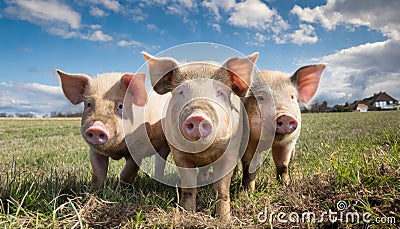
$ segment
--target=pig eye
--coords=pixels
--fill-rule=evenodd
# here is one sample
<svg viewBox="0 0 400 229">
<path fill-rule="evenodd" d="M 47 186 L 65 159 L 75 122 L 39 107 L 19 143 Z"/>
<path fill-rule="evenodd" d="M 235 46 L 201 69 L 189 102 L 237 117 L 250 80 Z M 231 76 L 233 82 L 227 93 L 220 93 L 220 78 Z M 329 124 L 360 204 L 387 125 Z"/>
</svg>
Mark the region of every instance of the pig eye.
<svg viewBox="0 0 400 229">
<path fill-rule="evenodd" d="M 257 99 L 259 101 L 264 101 L 265 100 L 263 96 L 258 96 Z"/>
<path fill-rule="evenodd" d="M 117 103 L 116 106 L 116 112 L 120 115 L 122 115 L 123 103 L 122 101 L 121 101 Z"/>
<path fill-rule="evenodd" d="M 223 90 L 218 90 L 217 93 L 217 97 L 223 96 L 224 98 L 225 96 L 225 94 L 221 91 Z"/>
</svg>

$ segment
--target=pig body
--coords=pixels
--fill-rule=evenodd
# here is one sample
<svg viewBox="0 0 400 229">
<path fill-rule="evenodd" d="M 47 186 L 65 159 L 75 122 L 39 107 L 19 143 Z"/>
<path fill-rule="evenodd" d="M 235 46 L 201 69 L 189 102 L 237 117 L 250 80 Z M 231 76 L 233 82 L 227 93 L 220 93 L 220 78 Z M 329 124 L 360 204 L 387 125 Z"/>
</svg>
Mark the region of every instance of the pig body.
<svg viewBox="0 0 400 229">
<path fill-rule="evenodd" d="M 299 103 L 307 104 L 312 98 L 317 90 L 325 65 L 310 65 L 298 69 L 292 76 L 276 71 L 261 71 L 262 78 L 268 86 L 275 104 L 275 119 L 274 117 L 275 134 L 271 148 L 273 159 L 276 169 L 276 178 L 286 183 L 290 182 L 288 167 L 289 163 L 295 152 L 296 141 L 300 135 L 301 123 L 301 115 Z M 255 171 L 250 171 L 249 167 L 255 153 L 255 147 L 259 144 L 260 132 L 260 110 L 257 99 L 252 92 L 243 100 L 248 114 L 250 126 L 250 136 L 249 143 L 242 159 L 243 173 L 242 183 L 244 187 L 254 191 L 255 185 Z M 260 88 L 255 80 L 251 86 L 251 91 L 256 93 L 261 90 L 267 90 L 264 88 Z"/>
<path fill-rule="evenodd" d="M 122 183 L 132 184 L 137 174 L 139 167 L 138 162 L 133 159 L 126 145 L 122 119 L 123 110 L 127 102 L 124 102 L 124 98 L 127 91 L 133 95 L 132 103 L 138 106 L 143 106 L 146 102 L 147 98 L 147 94 L 144 83 L 145 77 L 144 73 L 133 74 L 131 73 L 107 73 L 101 74 L 94 78 L 81 74 L 68 74 L 58 70 L 57 72 L 61 78 L 62 88 L 66 97 L 74 104 L 84 103 L 84 109 L 81 124 L 81 132 L 84 139 L 90 147 L 90 160 L 92 168 L 92 172 L 91 191 L 96 191 L 102 187 L 106 178 L 110 158 L 118 160 L 124 157 L 127 162 L 120 174 L 120 179 Z M 162 132 L 152 131 L 150 130 L 161 128 L 160 120 L 154 120 L 150 119 L 142 125 L 148 125 L 150 139 L 153 146 L 163 158 L 167 157 L 169 152 L 169 148 Z M 147 152 L 141 152 L 143 157 L 151 155 L 151 151 Z M 163 165 L 155 171 L 163 171 Z M 148 134 L 136 137 L 147 138 Z"/>
<path fill-rule="evenodd" d="M 217 202 L 216 209 L 216 215 L 225 218 L 230 218 L 230 197 L 229 192 L 231 176 L 238 159 L 242 128 L 242 114 L 239 96 L 244 96 L 249 86 L 254 63 L 258 56 L 258 52 L 246 58 L 233 58 L 226 61 L 222 67 L 206 62 L 197 62 L 182 64 L 171 58 L 157 58 L 143 53 L 148 65 L 153 87 L 157 93 L 163 94 L 171 91 L 172 95 L 166 115 L 164 128 L 174 161 L 178 167 L 181 183 L 181 192 L 180 205 L 187 210 L 196 211 L 196 187 L 200 185 L 198 176 L 204 175 L 207 170 L 212 167 L 215 181 L 213 186 L 216 193 Z M 198 175 L 195 167 L 200 169 Z"/>
</svg>

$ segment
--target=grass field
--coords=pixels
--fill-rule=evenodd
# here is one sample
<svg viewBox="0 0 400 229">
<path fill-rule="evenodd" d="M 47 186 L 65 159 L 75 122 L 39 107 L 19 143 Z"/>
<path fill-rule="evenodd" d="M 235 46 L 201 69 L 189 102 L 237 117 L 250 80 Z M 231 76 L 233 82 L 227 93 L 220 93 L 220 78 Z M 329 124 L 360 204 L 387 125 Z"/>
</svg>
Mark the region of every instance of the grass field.
<svg viewBox="0 0 400 229">
<path fill-rule="evenodd" d="M 183 227 L 188 228 L 221 227 L 264 227 L 285 228 L 294 226 L 316 228 L 324 227 L 337 228 L 367 227 L 372 228 L 395 228 L 400 226 L 400 111 L 385 112 L 304 114 L 302 132 L 298 142 L 296 154 L 290 165 L 292 182 L 290 186 L 279 185 L 275 180 L 275 173 L 272 160 L 266 160 L 258 174 L 255 192 L 246 192 L 240 186 L 240 175 L 233 180 L 231 188 L 231 202 L 232 222 L 222 222 L 212 217 L 215 204 L 212 188 L 208 186 L 199 189 L 197 202 L 198 208 L 197 213 L 188 213 L 177 206 L 177 189 L 160 184 L 141 173 L 133 186 L 124 189 L 118 186 L 118 175 L 123 165 L 123 161 L 111 161 L 105 189 L 95 194 L 89 194 L 90 176 L 90 166 L 87 146 L 80 136 L 80 119 L 0 119 L 0 228 L 7 228 L 87 228 L 126 228 Z M 329 218 L 327 214 L 331 212 L 336 213 Z M 356 220 L 356 212 L 360 219 Z"/>
</svg>

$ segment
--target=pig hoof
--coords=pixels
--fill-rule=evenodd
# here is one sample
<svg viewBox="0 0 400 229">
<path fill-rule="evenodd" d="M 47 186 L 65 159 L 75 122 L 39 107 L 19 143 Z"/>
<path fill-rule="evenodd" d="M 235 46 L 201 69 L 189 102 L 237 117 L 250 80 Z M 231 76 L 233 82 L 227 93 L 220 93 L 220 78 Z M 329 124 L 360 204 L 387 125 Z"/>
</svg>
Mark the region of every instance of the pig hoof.
<svg viewBox="0 0 400 229">
<path fill-rule="evenodd" d="M 184 193 L 182 196 L 182 198 L 180 202 L 180 206 L 182 206 L 186 211 L 195 212 L 196 210 L 196 201 L 193 197 L 191 193 L 189 195 L 189 193 L 185 195 Z"/>
<path fill-rule="evenodd" d="M 246 191 L 250 191 L 251 192 L 255 190 L 255 180 L 250 181 L 246 180 L 248 181 L 243 181 L 242 186 L 243 184 L 243 186 Z"/>
<path fill-rule="evenodd" d="M 102 188 L 103 187 L 95 186 L 92 185 L 90 188 L 89 192 L 91 193 L 95 193 L 99 192 Z"/>
<path fill-rule="evenodd" d="M 247 187 L 247 190 L 253 192 L 255 189 L 255 180 L 251 180 L 253 181 L 250 181 Z"/>
<path fill-rule="evenodd" d="M 285 176 L 279 176 L 278 178 L 278 182 L 283 185 L 286 186 L 290 186 L 291 184 L 291 180 L 289 176 L 287 175 Z"/>
<path fill-rule="evenodd" d="M 181 201 L 180 206 L 184 209 L 189 212 L 194 212 L 196 211 L 196 207 L 191 204 L 192 203 L 188 203 L 185 201 Z"/>
<path fill-rule="evenodd" d="M 132 183 L 126 182 L 122 180 L 119 182 L 119 186 L 123 189 L 126 189 L 130 187 L 131 185 L 132 187 Z"/>
<path fill-rule="evenodd" d="M 220 218 L 221 220 L 228 221 L 231 219 L 230 206 L 231 205 L 227 203 L 223 203 L 223 201 L 221 201 L 221 202 L 217 204 L 216 209 L 216 217 Z"/>
</svg>

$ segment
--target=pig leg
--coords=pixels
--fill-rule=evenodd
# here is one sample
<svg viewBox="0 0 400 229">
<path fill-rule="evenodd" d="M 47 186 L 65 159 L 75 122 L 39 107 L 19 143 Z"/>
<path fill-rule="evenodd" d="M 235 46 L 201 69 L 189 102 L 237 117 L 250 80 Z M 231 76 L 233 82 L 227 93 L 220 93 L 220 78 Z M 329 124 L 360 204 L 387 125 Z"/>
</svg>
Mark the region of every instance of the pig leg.
<svg viewBox="0 0 400 229">
<path fill-rule="evenodd" d="M 214 183 L 213 187 L 216 194 L 217 203 L 216 208 L 216 216 L 220 218 L 225 220 L 229 220 L 231 218 L 230 211 L 230 187 L 231 179 L 233 174 L 233 170 L 232 170 L 225 176 L 215 183 Z M 214 170 L 216 170 L 216 174 L 219 174 L 219 169 L 214 166 Z"/>
<path fill-rule="evenodd" d="M 154 175 L 156 180 L 161 181 L 163 181 L 164 176 L 164 172 L 167 158 L 170 152 L 168 145 L 166 145 L 160 149 L 158 153 L 160 155 L 155 155 L 155 173 Z"/>
<path fill-rule="evenodd" d="M 281 145 L 273 144 L 272 148 L 272 152 L 273 158 L 276 168 L 276 176 L 277 180 L 282 181 L 286 184 L 290 184 L 290 178 L 288 168 L 292 153 L 294 150 L 295 145 L 295 141 L 291 142 L 292 143 Z"/>
<path fill-rule="evenodd" d="M 230 187 L 232 175 L 233 175 L 234 165 L 237 164 L 237 155 L 226 155 L 230 152 L 225 152 L 224 158 L 220 158 L 218 162 L 214 164 L 213 168 L 214 170 L 214 174 L 219 177 L 223 176 L 221 179 L 214 183 L 213 187 L 216 194 L 217 203 L 216 208 L 216 216 L 224 220 L 228 220 L 231 218 L 230 209 Z"/>
<path fill-rule="evenodd" d="M 249 172 L 249 169 L 252 158 L 253 159 L 256 148 L 258 142 L 256 143 L 249 142 L 246 151 L 241 160 L 242 162 L 243 175 L 242 176 L 242 184 L 244 188 L 250 191 L 254 191 L 255 189 L 255 182 L 256 172 L 252 173 Z"/>
<path fill-rule="evenodd" d="M 180 204 L 185 210 L 190 211 L 196 211 L 196 201 L 197 189 L 195 188 L 197 184 L 197 178 L 195 169 L 195 165 L 192 161 L 185 160 L 183 153 L 175 153 L 174 155 L 173 153 L 175 163 L 178 167 L 178 171 L 180 176 L 181 182 L 181 187 L 182 185 L 181 191 Z M 185 187 L 195 187 L 193 188 L 183 188 Z M 184 157 L 179 157 L 182 156 Z"/>
<path fill-rule="evenodd" d="M 90 150 L 90 160 L 92 168 L 92 172 L 91 191 L 92 192 L 99 190 L 103 185 L 107 175 L 108 166 L 109 162 L 109 158 L 105 156 L 99 154 L 93 150 Z"/>
<path fill-rule="evenodd" d="M 139 169 L 139 165 L 135 162 L 131 156 L 127 156 L 126 159 L 126 163 L 123 169 L 120 174 L 120 177 L 121 183 L 126 184 L 132 184 L 134 181 L 137 175 Z"/>
<path fill-rule="evenodd" d="M 190 211 L 196 211 L 196 200 L 197 190 L 196 188 L 181 188 L 181 195 L 180 204 L 185 210 Z M 195 187 L 197 180 L 195 170 L 187 171 L 189 170 L 179 169 L 179 172 L 182 184 L 183 187 Z M 196 183 L 192 183 L 192 182 L 196 182 Z"/>
<path fill-rule="evenodd" d="M 180 205 L 186 210 L 195 212 L 196 210 L 196 201 L 197 189 L 195 188 L 181 188 L 181 194 Z"/>
<path fill-rule="evenodd" d="M 250 164 L 244 165 L 246 164 L 242 164 L 243 166 L 243 173 L 242 184 L 245 189 L 250 191 L 254 191 L 255 189 L 255 183 L 256 173 L 250 173 L 249 170 Z"/>
<path fill-rule="evenodd" d="M 295 148 L 294 146 L 291 154 L 291 159 L 292 161 L 295 155 Z"/>
</svg>

